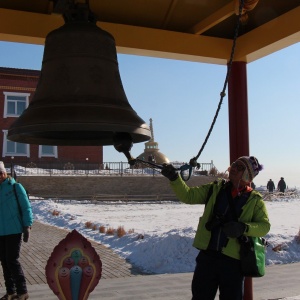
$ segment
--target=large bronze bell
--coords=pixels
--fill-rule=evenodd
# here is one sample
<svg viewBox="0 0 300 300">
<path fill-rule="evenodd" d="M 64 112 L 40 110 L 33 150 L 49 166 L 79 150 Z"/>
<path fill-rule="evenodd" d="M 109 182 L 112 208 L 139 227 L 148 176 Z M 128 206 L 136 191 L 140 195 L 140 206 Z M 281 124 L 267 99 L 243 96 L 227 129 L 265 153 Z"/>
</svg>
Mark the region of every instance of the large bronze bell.
<svg viewBox="0 0 300 300">
<path fill-rule="evenodd" d="M 131 107 L 124 91 L 119 72 L 114 36 L 96 26 L 96 22 L 77 20 L 68 20 L 63 26 L 49 33 L 46 38 L 41 74 L 34 97 L 28 107 L 23 113 L 12 125 L 8 131 L 8 140 L 23 143 L 45 145 L 113 145 L 116 134 L 125 133 L 130 136 L 133 143 L 148 141 L 151 137 L 150 129 Z"/>
</svg>

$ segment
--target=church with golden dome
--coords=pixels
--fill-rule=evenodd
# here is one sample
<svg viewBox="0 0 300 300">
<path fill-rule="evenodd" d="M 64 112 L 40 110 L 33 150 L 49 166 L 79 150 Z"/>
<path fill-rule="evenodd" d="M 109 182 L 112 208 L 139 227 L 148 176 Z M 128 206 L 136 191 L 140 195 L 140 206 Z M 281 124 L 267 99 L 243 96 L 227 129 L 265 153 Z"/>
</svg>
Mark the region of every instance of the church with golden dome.
<svg viewBox="0 0 300 300">
<path fill-rule="evenodd" d="M 152 121 L 152 118 L 150 118 L 150 122 L 151 138 L 148 142 L 145 143 L 145 148 L 143 153 L 138 156 L 139 159 L 142 160 L 152 162 L 158 163 L 156 164 L 170 163 L 169 159 L 162 153 L 160 151 L 159 153 L 158 144 L 154 139 L 154 133 Z"/>
</svg>

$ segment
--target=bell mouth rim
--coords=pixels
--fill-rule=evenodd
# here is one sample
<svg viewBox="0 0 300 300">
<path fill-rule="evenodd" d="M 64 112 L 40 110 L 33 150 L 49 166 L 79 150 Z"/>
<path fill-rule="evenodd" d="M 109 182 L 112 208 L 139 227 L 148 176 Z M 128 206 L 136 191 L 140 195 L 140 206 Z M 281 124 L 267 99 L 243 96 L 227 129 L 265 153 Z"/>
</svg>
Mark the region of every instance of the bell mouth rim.
<svg viewBox="0 0 300 300">
<path fill-rule="evenodd" d="M 125 133 L 130 135 L 133 143 L 148 142 L 151 138 L 151 133 L 146 124 L 141 127 L 130 127 L 123 128 L 118 125 L 108 127 L 95 127 L 94 123 L 90 128 L 78 129 L 74 129 L 74 124 L 69 124 L 70 126 L 66 128 L 65 124 L 55 124 L 55 126 L 47 125 L 39 126 L 39 129 L 32 127 L 36 127 L 36 125 L 32 126 L 24 126 L 22 129 L 18 128 L 13 128 L 8 131 L 7 138 L 12 141 L 22 143 L 44 145 L 67 146 L 97 146 L 114 145 L 116 133 Z"/>
</svg>

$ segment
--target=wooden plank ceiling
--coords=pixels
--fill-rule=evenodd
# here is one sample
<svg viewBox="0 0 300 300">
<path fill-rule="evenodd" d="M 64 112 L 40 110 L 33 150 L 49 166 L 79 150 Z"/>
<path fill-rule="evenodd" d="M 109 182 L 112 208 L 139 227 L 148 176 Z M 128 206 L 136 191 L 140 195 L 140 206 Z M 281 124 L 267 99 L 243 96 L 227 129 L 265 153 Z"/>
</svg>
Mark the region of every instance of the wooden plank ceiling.
<svg viewBox="0 0 300 300">
<path fill-rule="evenodd" d="M 97 25 L 114 36 L 119 53 L 139 55 L 186 60 L 218 64 L 226 64 L 230 56 L 236 21 L 236 13 L 238 5 L 238 0 L 100 0 L 88 0 L 89 7 L 98 20 Z M 300 0 L 259 0 L 254 8 L 245 12 L 248 18 L 247 22 L 240 27 L 234 61 L 240 61 L 251 62 L 300 41 Z M 6 41 L 36 44 L 44 44 L 45 38 L 48 33 L 64 24 L 62 13 L 69 0 L 0 0 L 0 41 Z M 249 5 L 258 1 L 245 0 Z M 86 2 L 83 0 L 73 0 L 77 2 Z"/>
</svg>

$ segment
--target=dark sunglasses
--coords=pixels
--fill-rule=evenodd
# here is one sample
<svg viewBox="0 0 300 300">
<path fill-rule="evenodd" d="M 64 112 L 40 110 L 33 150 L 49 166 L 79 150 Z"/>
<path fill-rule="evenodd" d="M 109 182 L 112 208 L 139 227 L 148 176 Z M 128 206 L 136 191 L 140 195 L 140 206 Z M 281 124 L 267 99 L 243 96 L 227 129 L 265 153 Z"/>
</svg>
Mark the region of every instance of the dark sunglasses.
<svg viewBox="0 0 300 300">
<path fill-rule="evenodd" d="M 236 168 L 238 171 L 244 171 L 245 170 L 245 166 L 236 162 L 233 162 L 231 166 L 232 167 Z"/>
<path fill-rule="evenodd" d="M 0 175 L 6 174 L 4 172 L 0 172 Z"/>
</svg>

